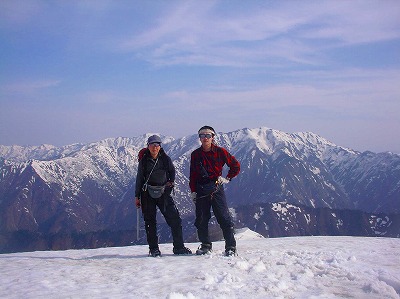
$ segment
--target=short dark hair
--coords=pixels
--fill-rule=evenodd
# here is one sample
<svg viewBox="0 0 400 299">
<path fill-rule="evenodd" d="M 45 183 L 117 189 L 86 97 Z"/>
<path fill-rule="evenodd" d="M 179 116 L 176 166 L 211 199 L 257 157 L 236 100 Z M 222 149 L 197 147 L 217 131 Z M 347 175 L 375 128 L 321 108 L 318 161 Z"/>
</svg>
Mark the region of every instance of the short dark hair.
<svg viewBox="0 0 400 299">
<path fill-rule="evenodd" d="M 213 127 L 209 126 L 207 126 L 207 125 L 202 127 L 197 131 L 200 132 L 202 130 L 211 130 L 215 136 L 216 134 L 216 133 Z"/>
</svg>

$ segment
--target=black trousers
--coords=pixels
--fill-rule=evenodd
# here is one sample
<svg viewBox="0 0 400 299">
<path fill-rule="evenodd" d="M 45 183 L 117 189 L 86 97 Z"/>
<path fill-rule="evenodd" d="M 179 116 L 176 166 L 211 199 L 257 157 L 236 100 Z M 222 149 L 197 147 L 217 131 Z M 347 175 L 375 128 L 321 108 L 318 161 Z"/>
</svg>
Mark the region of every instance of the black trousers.
<svg viewBox="0 0 400 299">
<path fill-rule="evenodd" d="M 184 247 L 183 237 L 182 230 L 182 223 L 179 212 L 170 194 L 166 188 L 166 192 L 159 198 L 155 199 L 150 196 L 147 191 L 141 193 L 141 204 L 143 216 L 144 218 L 147 241 L 150 249 L 158 248 L 157 221 L 157 206 L 164 217 L 168 225 L 170 226 L 173 239 L 173 244 L 174 248 L 180 248 Z"/>
<path fill-rule="evenodd" d="M 206 244 L 211 244 L 209 237 L 208 223 L 211 217 L 211 208 L 222 230 L 225 241 L 225 248 L 232 247 L 236 247 L 236 241 L 234 235 L 234 224 L 228 209 L 226 198 L 223 186 L 219 186 L 216 192 L 209 196 L 205 196 L 200 193 L 197 194 L 196 205 L 196 216 L 195 225 L 197 229 L 198 237 L 200 242 Z"/>
</svg>

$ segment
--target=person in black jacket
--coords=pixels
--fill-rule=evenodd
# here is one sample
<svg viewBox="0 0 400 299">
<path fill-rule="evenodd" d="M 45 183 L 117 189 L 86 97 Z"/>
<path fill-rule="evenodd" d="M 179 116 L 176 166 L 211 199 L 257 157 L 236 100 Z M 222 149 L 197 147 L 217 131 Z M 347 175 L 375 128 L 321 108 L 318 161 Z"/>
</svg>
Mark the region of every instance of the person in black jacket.
<svg viewBox="0 0 400 299">
<path fill-rule="evenodd" d="M 175 168 L 169 156 L 166 154 L 161 146 L 161 139 L 158 135 L 153 135 L 148 138 L 146 150 L 140 153 L 141 157 L 139 162 L 135 190 L 135 203 L 137 208 L 141 207 L 144 218 L 147 241 L 149 245 L 149 255 L 154 257 L 161 256 L 158 244 L 156 213 L 158 207 L 165 218 L 166 222 L 170 226 L 173 239 L 173 253 L 182 255 L 191 254 L 191 250 L 184 246 L 182 230 L 181 219 L 171 194 L 174 185 L 175 175 Z"/>
</svg>

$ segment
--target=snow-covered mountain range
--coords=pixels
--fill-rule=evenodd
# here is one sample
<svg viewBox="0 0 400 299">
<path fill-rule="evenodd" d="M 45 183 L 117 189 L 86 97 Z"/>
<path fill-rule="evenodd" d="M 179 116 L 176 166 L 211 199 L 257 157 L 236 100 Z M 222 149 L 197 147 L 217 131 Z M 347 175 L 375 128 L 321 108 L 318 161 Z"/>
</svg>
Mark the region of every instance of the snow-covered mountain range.
<svg viewBox="0 0 400 299">
<path fill-rule="evenodd" d="M 134 182 L 138 164 L 137 153 L 146 143 L 149 133 L 138 137 L 128 138 L 111 138 L 88 144 L 76 144 L 59 147 L 49 145 L 33 146 L 0 146 L 0 246 L 7 241 L 7 234 L 21 235 L 34 232 L 39 236 L 50 235 L 62 242 L 68 242 L 62 235 L 74 233 L 81 234 L 96 232 L 134 230 L 136 225 L 136 212 L 133 203 Z M 227 133 L 219 132 L 217 138 L 218 144 L 228 149 L 241 163 L 241 174 L 225 187 L 230 205 L 233 209 L 254 205 L 259 206 L 278 202 L 315 209 L 351 210 L 366 213 L 400 214 L 400 155 L 391 153 L 358 152 L 337 145 L 315 134 L 307 132 L 289 134 L 281 131 L 262 127 L 253 129 L 246 128 Z M 175 198 L 182 217 L 190 220 L 193 215 L 193 205 L 190 200 L 188 182 L 190 153 L 200 145 L 196 134 L 177 139 L 162 135 L 163 147 L 172 159 L 177 171 Z"/>
</svg>

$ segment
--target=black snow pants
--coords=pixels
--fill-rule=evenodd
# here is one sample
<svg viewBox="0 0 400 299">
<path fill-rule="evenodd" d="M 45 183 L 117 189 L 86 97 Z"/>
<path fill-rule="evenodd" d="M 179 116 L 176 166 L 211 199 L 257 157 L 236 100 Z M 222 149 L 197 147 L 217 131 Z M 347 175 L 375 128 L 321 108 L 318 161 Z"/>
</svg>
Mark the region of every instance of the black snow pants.
<svg viewBox="0 0 400 299">
<path fill-rule="evenodd" d="M 196 201 L 196 216 L 195 225 L 197 229 L 198 237 L 200 242 L 204 244 L 211 244 L 209 237 L 208 223 L 211 217 L 211 208 L 222 230 L 225 241 L 225 248 L 236 247 L 236 241 L 234 235 L 234 226 L 227 204 L 225 193 L 223 186 L 219 186 L 213 194 L 208 196 L 204 196 L 204 194 L 198 193 Z"/>
<path fill-rule="evenodd" d="M 177 208 L 172 197 L 169 192 L 165 192 L 160 198 L 156 199 L 152 198 L 147 191 L 141 193 L 141 206 L 145 224 L 145 228 L 147 239 L 148 244 L 150 249 L 158 248 L 157 221 L 157 207 L 158 207 L 165 219 L 168 225 L 170 226 L 173 239 L 173 244 L 174 248 L 180 248 L 184 247 L 183 237 L 182 230 L 182 222 Z"/>
</svg>

